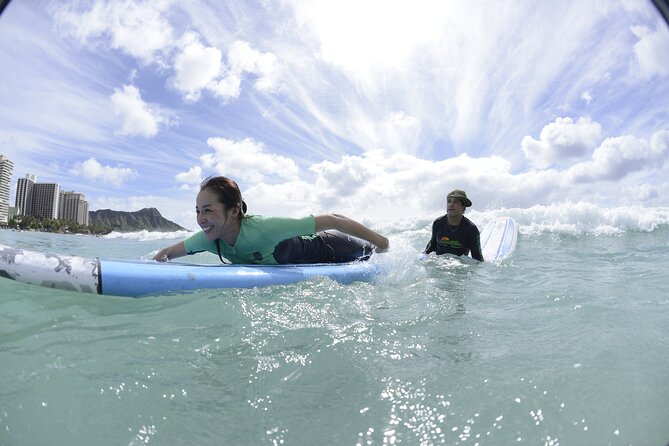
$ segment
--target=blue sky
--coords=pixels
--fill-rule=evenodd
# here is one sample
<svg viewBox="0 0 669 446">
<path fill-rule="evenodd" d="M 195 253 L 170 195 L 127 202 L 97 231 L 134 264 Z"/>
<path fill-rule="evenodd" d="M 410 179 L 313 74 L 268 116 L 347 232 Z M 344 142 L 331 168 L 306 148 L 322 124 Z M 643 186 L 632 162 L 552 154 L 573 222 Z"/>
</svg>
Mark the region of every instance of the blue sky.
<svg viewBox="0 0 669 446">
<path fill-rule="evenodd" d="M 59 182 L 62 188 L 85 193 L 92 210 L 104 208 L 127 210 L 156 206 L 165 217 L 194 229 L 194 199 L 198 183 L 209 174 L 223 174 L 238 181 L 251 212 L 277 216 L 339 211 L 362 221 L 388 216 L 441 215 L 448 190 L 465 188 L 478 210 L 582 202 L 604 207 L 630 206 L 669 207 L 669 29 L 650 1 L 470 2 L 448 1 L 336 1 L 100 1 L 12 1 L 0 19 L 0 152 L 14 161 L 14 181 L 30 172 L 41 182 Z"/>
</svg>

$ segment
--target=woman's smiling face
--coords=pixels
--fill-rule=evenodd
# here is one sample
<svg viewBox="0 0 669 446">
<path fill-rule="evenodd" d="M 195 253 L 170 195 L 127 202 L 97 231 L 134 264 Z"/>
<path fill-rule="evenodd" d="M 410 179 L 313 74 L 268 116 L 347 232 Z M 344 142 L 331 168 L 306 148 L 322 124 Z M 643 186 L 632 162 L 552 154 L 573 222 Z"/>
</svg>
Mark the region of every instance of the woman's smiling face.
<svg viewBox="0 0 669 446">
<path fill-rule="evenodd" d="M 218 200 L 217 195 L 205 188 L 198 193 L 196 200 L 196 208 L 197 222 L 204 232 L 207 239 L 211 240 L 224 239 L 224 235 L 229 233 L 238 226 L 238 220 L 235 218 L 239 208 L 228 209 Z"/>
</svg>

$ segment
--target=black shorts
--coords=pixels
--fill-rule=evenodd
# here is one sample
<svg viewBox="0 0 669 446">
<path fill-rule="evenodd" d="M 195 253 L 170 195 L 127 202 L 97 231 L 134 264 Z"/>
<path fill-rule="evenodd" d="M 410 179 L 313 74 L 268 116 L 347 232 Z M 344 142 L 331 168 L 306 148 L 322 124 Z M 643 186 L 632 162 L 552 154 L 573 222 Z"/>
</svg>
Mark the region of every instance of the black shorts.
<svg viewBox="0 0 669 446">
<path fill-rule="evenodd" d="M 273 255 L 278 264 L 337 263 L 344 263 L 359 260 L 367 260 L 374 251 L 374 245 L 365 241 L 338 231 L 320 231 L 312 237 L 307 238 L 295 237 L 285 240 L 276 245 Z"/>
</svg>

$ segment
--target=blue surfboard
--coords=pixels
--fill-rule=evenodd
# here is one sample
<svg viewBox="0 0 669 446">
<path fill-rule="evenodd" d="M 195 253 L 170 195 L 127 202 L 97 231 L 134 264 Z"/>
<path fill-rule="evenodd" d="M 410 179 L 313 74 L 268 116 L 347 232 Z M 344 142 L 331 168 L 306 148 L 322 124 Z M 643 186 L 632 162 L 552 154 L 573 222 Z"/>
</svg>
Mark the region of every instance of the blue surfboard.
<svg viewBox="0 0 669 446">
<path fill-rule="evenodd" d="M 355 262 L 343 264 L 281 265 L 210 265 L 173 262 L 160 263 L 153 261 L 101 259 L 39 252 L 0 245 L 0 276 L 18 281 L 42 286 L 96 294 L 136 297 L 214 288 L 246 288 L 293 283 L 317 276 L 327 277 L 344 284 L 356 281 L 370 281 L 376 273 L 376 266 L 371 262 Z"/>
</svg>

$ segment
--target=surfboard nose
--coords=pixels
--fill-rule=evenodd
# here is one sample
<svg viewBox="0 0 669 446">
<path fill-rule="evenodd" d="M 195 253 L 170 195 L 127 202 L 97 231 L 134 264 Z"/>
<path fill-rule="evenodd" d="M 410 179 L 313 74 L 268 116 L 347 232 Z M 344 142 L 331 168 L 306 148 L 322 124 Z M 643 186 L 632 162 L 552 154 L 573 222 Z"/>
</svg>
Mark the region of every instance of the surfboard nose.
<svg viewBox="0 0 669 446">
<path fill-rule="evenodd" d="M 62 255 L 50 253 L 44 253 L 1 245 L 0 246 L 0 276 L 21 282 L 48 287 L 96 294 L 99 293 L 99 264 L 98 259 L 92 258 Z"/>
</svg>

